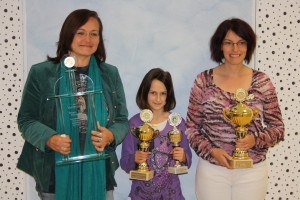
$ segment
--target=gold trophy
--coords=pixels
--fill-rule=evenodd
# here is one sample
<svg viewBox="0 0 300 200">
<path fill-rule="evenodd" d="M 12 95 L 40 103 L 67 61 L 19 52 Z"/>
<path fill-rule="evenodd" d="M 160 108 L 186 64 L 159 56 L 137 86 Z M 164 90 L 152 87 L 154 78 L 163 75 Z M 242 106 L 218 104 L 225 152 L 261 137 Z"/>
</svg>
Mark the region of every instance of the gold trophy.
<svg viewBox="0 0 300 200">
<path fill-rule="evenodd" d="M 149 142 L 159 136 L 159 132 L 158 130 L 154 130 L 148 123 L 153 119 L 153 115 L 152 111 L 148 109 L 145 109 L 140 112 L 140 117 L 143 122 L 145 122 L 142 126 L 135 128 L 136 127 L 131 127 L 131 133 L 142 142 L 140 143 L 139 144 L 139 150 L 146 152 L 149 152 L 150 143 Z M 138 164 L 137 170 L 131 170 L 130 173 L 130 179 L 140 180 L 145 181 L 152 179 L 154 175 L 154 171 L 150 171 L 147 162 L 142 162 L 144 163 Z"/>
<path fill-rule="evenodd" d="M 180 115 L 176 113 L 173 113 L 169 115 L 168 121 L 171 126 L 173 126 L 173 128 L 172 130 L 168 132 L 168 135 L 171 143 L 173 143 L 173 147 L 177 147 L 181 146 L 178 144 L 181 142 L 182 138 L 182 132 L 179 130 L 178 130 L 176 126 L 177 126 L 181 123 L 182 119 Z M 188 167 L 186 166 L 182 166 L 178 160 L 176 160 L 175 163 L 176 164 L 172 167 L 168 167 L 168 172 L 174 174 L 183 174 L 188 173 Z"/>
<path fill-rule="evenodd" d="M 248 96 L 248 92 L 241 88 L 238 88 L 234 95 L 235 100 L 238 101 L 238 104 L 230 109 L 225 109 L 223 113 L 224 117 L 228 120 L 234 125 L 238 125 L 235 129 L 236 134 L 238 139 L 240 139 L 244 138 L 247 133 L 248 129 L 244 125 L 250 124 L 252 120 L 256 118 L 259 115 L 260 111 L 258 108 L 254 108 L 253 110 L 246 105 L 242 103 L 246 100 L 252 100 L 254 97 L 253 93 Z M 252 168 L 253 166 L 253 161 L 249 156 L 247 151 L 244 151 L 238 148 L 236 148 L 233 153 L 233 158 L 230 162 L 229 160 L 230 165 L 234 168 Z"/>
</svg>

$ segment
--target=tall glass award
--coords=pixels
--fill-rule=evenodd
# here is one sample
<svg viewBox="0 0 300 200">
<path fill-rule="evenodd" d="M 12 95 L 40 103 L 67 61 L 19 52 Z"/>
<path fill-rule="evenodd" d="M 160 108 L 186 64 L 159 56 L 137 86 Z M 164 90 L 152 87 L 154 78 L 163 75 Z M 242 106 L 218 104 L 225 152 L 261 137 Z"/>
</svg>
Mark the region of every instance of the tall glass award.
<svg viewBox="0 0 300 200">
<path fill-rule="evenodd" d="M 62 159 L 55 162 L 57 166 L 104 159 L 110 157 L 104 152 L 99 152 L 95 149 L 87 151 L 85 149 L 88 140 L 92 139 L 86 136 L 89 134 L 81 134 L 83 132 L 87 130 L 88 122 L 92 124 L 92 130 L 97 130 L 97 122 L 95 105 L 94 100 L 94 95 L 103 92 L 95 90 L 94 81 L 88 75 L 80 74 L 80 77 L 76 78 L 75 71 L 77 70 L 76 65 L 76 57 L 65 55 L 60 63 L 61 64 L 61 68 L 67 72 L 67 76 L 62 76 L 55 82 L 54 89 L 54 96 L 48 97 L 48 100 L 55 100 L 57 109 L 57 116 L 60 126 L 60 134 L 64 137 L 65 135 L 69 135 L 71 140 L 71 154 L 62 156 Z M 76 130 L 79 134 L 70 133 L 66 132 L 66 126 L 71 126 L 70 130 Z M 83 111 L 89 112 L 89 118 L 83 114 Z M 86 86 L 79 89 L 78 86 Z M 80 149 L 75 152 L 74 149 Z M 79 130 L 84 129 L 86 130 Z"/>
</svg>

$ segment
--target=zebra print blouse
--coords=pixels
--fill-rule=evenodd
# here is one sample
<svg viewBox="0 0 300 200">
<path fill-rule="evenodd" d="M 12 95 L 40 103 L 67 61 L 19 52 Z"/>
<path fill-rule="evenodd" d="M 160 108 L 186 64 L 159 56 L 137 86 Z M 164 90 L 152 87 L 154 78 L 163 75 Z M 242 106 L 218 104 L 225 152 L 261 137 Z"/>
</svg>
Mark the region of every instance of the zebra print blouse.
<svg viewBox="0 0 300 200">
<path fill-rule="evenodd" d="M 187 129 L 185 133 L 187 136 L 191 146 L 197 155 L 213 164 L 218 165 L 217 161 L 210 155 L 212 148 L 221 148 L 231 155 L 235 147 L 236 137 L 234 127 L 223 115 L 223 110 L 233 107 L 238 103 L 234 98 L 234 94 L 223 90 L 216 86 L 213 81 L 213 70 L 209 69 L 199 74 L 196 78 L 192 87 L 190 95 L 187 117 Z M 268 148 L 273 146 L 284 139 L 284 126 L 281 113 L 279 106 L 275 89 L 270 79 L 265 73 L 253 69 L 252 83 L 247 92 L 254 95 L 254 100 L 242 102 L 252 109 L 259 108 L 261 112 L 259 116 L 251 122 L 251 124 L 246 126 L 248 129 L 248 134 L 253 134 L 256 139 L 256 145 L 248 151 L 254 163 L 258 163 L 266 159 L 266 155 Z"/>
</svg>

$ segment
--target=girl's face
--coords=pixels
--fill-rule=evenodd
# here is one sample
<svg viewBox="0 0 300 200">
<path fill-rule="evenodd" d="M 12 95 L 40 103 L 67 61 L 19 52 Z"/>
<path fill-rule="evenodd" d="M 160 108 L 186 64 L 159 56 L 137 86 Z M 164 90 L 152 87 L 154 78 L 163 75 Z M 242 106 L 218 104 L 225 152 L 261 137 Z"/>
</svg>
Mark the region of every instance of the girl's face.
<svg viewBox="0 0 300 200">
<path fill-rule="evenodd" d="M 239 37 L 236 33 L 231 30 L 229 30 L 226 35 L 223 41 L 222 48 L 225 60 L 225 63 L 229 64 L 236 65 L 242 64 L 245 58 L 247 51 L 247 43 L 243 38 Z"/>
<path fill-rule="evenodd" d="M 163 112 L 164 112 L 164 107 L 166 104 L 167 94 L 167 90 L 163 82 L 160 81 L 155 79 L 155 80 L 152 81 L 151 86 L 149 91 L 147 100 L 148 104 L 153 112 L 158 112 L 156 111 Z"/>
<path fill-rule="evenodd" d="M 72 53 L 74 53 L 79 59 L 82 58 L 89 58 L 92 54 L 96 52 L 100 40 L 99 35 L 99 24 L 96 18 L 91 17 L 86 23 L 77 30 L 74 37 L 71 45 Z"/>
</svg>

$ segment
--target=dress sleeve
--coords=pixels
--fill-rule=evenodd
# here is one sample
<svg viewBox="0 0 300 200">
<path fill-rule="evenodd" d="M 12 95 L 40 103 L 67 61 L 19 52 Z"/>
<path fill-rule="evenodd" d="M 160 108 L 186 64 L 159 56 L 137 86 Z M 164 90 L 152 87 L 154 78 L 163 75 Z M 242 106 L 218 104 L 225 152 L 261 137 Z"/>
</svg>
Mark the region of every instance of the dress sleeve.
<svg viewBox="0 0 300 200">
<path fill-rule="evenodd" d="M 267 148 L 272 147 L 284 139 L 284 125 L 280 108 L 279 106 L 275 88 L 272 83 L 270 79 L 266 75 L 266 80 L 263 82 L 266 84 L 262 84 L 262 90 L 261 90 L 263 97 L 263 111 L 262 113 L 263 117 L 264 127 L 259 128 L 259 132 L 255 133 L 256 139 L 256 143 L 255 147 L 258 148 Z"/>
<path fill-rule="evenodd" d="M 192 163 L 192 156 L 191 149 L 190 149 L 188 140 L 186 135 L 184 134 L 186 130 L 186 124 L 184 120 L 183 120 L 179 126 L 179 130 L 183 131 L 182 132 L 182 141 L 181 139 L 180 146 L 185 149 L 184 150 L 186 155 L 186 163 L 183 164 L 187 165 L 190 169 L 190 167 Z"/>
<path fill-rule="evenodd" d="M 203 104 L 202 99 L 205 94 L 204 89 L 205 83 L 204 79 L 204 75 L 202 72 L 195 80 L 191 90 L 190 95 L 187 116 L 187 129 L 185 133 L 186 134 L 189 141 L 190 145 L 197 155 L 201 157 L 206 160 L 212 159 L 210 153 L 211 155 L 212 148 L 214 148 L 212 143 L 207 139 L 204 133 L 202 126 L 204 118 L 203 111 L 202 113 L 203 108 Z"/>
<path fill-rule="evenodd" d="M 136 165 L 134 157 L 135 153 L 137 150 L 138 141 L 137 138 L 132 135 L 129 130 L 122 144 L 122 149 L 120 163 L 121 168 L 127 173 L 131 172 L 129 171 L 135 169 Z M 134 124 L 132 123 L 130 123 L 130 126 L 134 126 Z M 130 121 L 132 122 L 132 120 Z"/>
</svg>

